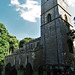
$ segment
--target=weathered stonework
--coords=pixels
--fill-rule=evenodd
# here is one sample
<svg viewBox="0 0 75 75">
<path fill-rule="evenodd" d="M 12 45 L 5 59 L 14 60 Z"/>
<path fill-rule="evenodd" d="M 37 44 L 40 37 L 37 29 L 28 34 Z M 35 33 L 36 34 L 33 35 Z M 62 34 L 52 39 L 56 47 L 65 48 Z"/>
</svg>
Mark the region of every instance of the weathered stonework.
<svg viewBox="0 0 75 75">
<path fill-rule="evenodd" d="M 75 63 L 74 57 L 75 51 L 74 49 L 72 54 L 70 51 L 68 41 L 69 40 L 74 41 L 71 39 L 73 38 L 68 35 L 68 34 L 71 30 L 72 26 L 73 28 L 71 21 L 71 16 L 68 9 L 68 5 L 66 0 L 41 0 L 41 4 L 42 2 L 41 7 L 41 38 L 39 38 L 24 44 L 23 48 L 18 50 L 15 52 L 14 53 L 14 54 L 6 56 L 5 59 L 5 64 L 9 63 L 10 61 L 11 65 L 16 65 L 17 68 L 19 68 L 21 64 L 22 65 L 25 67 L 26 67 L 27 62 L 31 63 L 32 67 L 35 69 L 39 67 L 41 65 L 51 64 L 53 65 L 57 64 L 58 66 L 58 64 L 62 65 L 62 64 L 66 65 L 65 64 L 70 66 L 74 66 L 75 65 L 74 61 Z M 48 14 L 50 14 L 49 18 L 52 18 L 51 19 L 51 20 L 49 19 L 49 22 L 48 21 Z"/>
<path fill-rule="evenodd" d="M 68 5 L 66 0 L 42 0 L 41 3 L 42 3 L 41 8 L 42 9 L 41 12 L 41 38 L 42 42 L 41 43 L 43 47 L 43 60 L 44 64 L 65 64 L 69 65 L 67 64 L 72 65 L 68 63 L 69 57 L 70 56 L 74 55 L 73 54 L 69 52 L 69 49 L 67 41 L 70 39 L 72 42 L 72 39 L 67 35 L 70 31 L 72 27 L 71 18 L 71 16 L 68 9 Z M 47 17 L 49 13 L 51 16 L 51 21 L 49 22 L 47 22 Z M 67 58 L 65 57 L 66 55 L 67 57 Z"/>
<path fill-rule="evenodd" d="M 41 45 L 40 44 L 40 38 L 37 39 L 24 44 L 23 48 L 21 48 L 12 54 L 5 57 L 5 66 L 7 63 L 11 63 L 12 67 L 14 65 L 17 67 L 15 68 L 20 68 L 20 67 L 22 64 L 25 68 L 28 62 L 31 63 L 32 67 L 34 68 L 38 67 L 36 68 L 40 67 L 38 66 L 40 62 L 42 65 L 43 60 L 42 62 L 43 56 L 42 58 L 43 54 L 43 49 Z M 38 61 L 38 62 L 37 63 L 37 61 Z M 34 66 L 35 65 L 37 66 Z"/>
</svg>

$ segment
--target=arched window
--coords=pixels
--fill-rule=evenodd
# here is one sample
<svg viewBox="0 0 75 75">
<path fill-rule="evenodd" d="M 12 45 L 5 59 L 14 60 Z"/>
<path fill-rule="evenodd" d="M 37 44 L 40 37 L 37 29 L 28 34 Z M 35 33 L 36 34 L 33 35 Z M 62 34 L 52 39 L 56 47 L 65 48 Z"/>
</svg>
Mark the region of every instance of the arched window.
<svg viewBox="0 0 75 75">
<path fill-rule="evenodd" d="M 71 39 L 70 38 L 67 42 L 68 44 L 70 54 L 71 53 L 73 53 L 73 43 Z"/>
<path fill-rule="evenodd" d="M 67 16 L 65 14 L 65 21 L 68 22 Z"/>
<path fill-rule="evenodd" d="M 47 17 L 47 22 L 51 22 L 51 14 L 48 14 Z"/>
<path fill-rule="evenodd" d="M 27 55 L 27 63 L 29 63 L 29 57 Z"/>
<path fill-rule="evenodd" d="M 33 44 L 31 44 L 31 50 L 33 48 Z"/>
<path fill-rule="evenodd" d="M 41 43 L 37 42 L 37 46 L 41 45 L 39 44 Z"/>
</svg>

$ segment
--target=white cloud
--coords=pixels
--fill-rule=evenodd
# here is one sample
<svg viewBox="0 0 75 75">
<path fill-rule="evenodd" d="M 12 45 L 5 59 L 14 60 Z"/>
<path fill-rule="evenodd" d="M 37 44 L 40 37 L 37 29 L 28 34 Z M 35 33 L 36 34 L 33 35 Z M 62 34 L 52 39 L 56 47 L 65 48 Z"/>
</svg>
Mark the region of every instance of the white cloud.
<svg viewBox="0 0 75 75">
<path fill-rule="evenodd" d="M 11 6 L 16 5 L 16 11 L 18 11 L 20 15 L 20 17 L 21 17 L 25 20 L 32 22 L 36 22 L 36 19 L 39 18 L 40 18 L 41 12 L 41 7 L 37 1 L 31 0 L 26 0 L 26 3 L 22 4 L 20 4 L 18 0 L 11 0 L 10 3 Z"/>
<path fill-rule="evenodd" d="M 75 0 L 67 0 L 69 5 L 72 7 L 74 7 L 75 5 Z"/>
<path fill-rule="evenodd" d="M 16 8 L 16 11 L 20 11 L 20 8 Z"/>
<path fill-rule="evenodd" d="M 14 5 L 19 5 L 20 4 L 18 0 L 11 0 L 9 6 Z"/>
<path fill-rule="evenodd" d="M 26 0 L 26 2 L 22 4 L 17 0 L 10 0 L 10 2 L 9 6 L 16 6 L 16 11 L 18 11 L 20 15 L 20 17 L 21 17 L 25 20 L 32 22 L 36 22 L 36 19 L 39 18 L 40 18 L 41 12 L 41 7 L 37 1 L 33 0 Z M 67 0 L 69 5 L 72 7 L 74 7 L 75 5 L 75 0 Z"/>
</svg>

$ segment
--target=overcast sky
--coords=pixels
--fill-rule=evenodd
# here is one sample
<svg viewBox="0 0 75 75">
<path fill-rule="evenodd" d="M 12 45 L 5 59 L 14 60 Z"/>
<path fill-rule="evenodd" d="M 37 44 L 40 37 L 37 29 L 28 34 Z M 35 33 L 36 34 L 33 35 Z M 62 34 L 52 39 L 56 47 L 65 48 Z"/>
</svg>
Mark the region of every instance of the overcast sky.
<svg viewBox="0 0 75 75">
<path fill-rule="evenodd" d="M 2 22 L 6 27 L 8 31 L 11 35 L 14 35 L 20 40 L 26 37 L 29 37 L 36 38 L 40 36 L 40 28 L 41 22 L 40 21 L 40 17 L 41 13 L 40 15 L 41 9 L 41 0 L 0 0 L 0 22 Z M 72 19 L 73 21 L 73 17 L 75 16 L 75 0 L 68 0 L 69 6 L 70 6 L 70 10 L 72 17 Z"/>
</svg>

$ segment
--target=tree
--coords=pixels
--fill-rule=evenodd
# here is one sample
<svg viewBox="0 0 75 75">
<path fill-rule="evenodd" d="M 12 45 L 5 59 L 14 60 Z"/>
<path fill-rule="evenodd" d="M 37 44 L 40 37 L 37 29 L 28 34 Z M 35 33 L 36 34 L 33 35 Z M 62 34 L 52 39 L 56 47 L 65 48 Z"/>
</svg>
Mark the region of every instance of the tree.
<svg viewBox="0 0 75 75">
<path fill-rule="evenodd" d="M 15 49 L 16 51 L 19 47 L 23 47 L 23 44 L 28 42 L 34 39 L 32 38 L 25 38 L 19 42 L 19 40 L 17 40 L 16 36 L 10 35 L 6 28 L 5 29 L 5 25 L 1 23 L 0 24 L 0 62 L 4 60 L 5 55 L 7 55 L 9 53 L 13 53 Z"/>
<path fill-rule="evenodd" d="M 19 40 L 17 40 L 16 36 L 10 35 L 9 34 L 10 39 L 9 37 L 9 52 L 12 52 L 13 53 L 15 49 L 16 51 L 19 47 Z"/>
<path fill-rule="evenodd" d="M 4 59 L 5 55 L 4 57 L 5 53 L 8 53 L 9 49 L 9 45 L 8 38 L 9 40 L 8 34 L 9 34 L 5 27 L 1 22 L 0 25 L 0 61 Z"/>
<path fill-rule="evenodd" d="M 19 40 L 17 40 L 16 36 L 10 35 L 5 27 L 1 22 L 0 25 L 0 63 L 4 58 L 6 53 L 6 56 L 10 51 L 14 52 L 12 51 L 15 50 L 19 48 Z"/>
<path fill-rule="evenodd" d="M 34 38 L 32 38 L 28 37 L 30 38 L 25 38 L 21 40 L 19 44 L 19 48 L 22 48 L 24 43 L 26 43 L 30 41 L 34 40 Z"/>
</svg>

